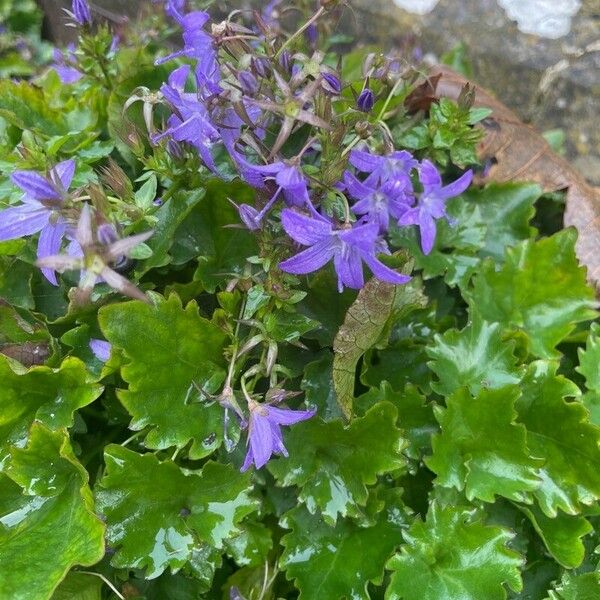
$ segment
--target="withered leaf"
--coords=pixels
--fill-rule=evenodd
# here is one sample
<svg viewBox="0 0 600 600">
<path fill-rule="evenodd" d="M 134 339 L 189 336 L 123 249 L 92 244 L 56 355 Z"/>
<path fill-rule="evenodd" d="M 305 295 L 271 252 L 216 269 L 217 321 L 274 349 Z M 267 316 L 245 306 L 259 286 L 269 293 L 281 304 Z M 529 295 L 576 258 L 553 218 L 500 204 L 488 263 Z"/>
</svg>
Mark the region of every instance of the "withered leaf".
<svg viewBox="0 0 600 600">
<path fill-rule="evenodd" d="M 366 351 L 376 346 L 382 339 L 389 323 L 395 314 L 423 306 L 425 302 L 425 298 L 418 283 L 414 280 L 403 286 L 397 286 L 372 278 L 360 291 L 355 301 L 348 309 L 345 319 L 334 340 L 333 380 L 337 401 L 345 418 L 351 420 L 352 414 L 356 369 L 359 360 Z M 401 271 L 409 273 L 413 265 L 410 264 Z"/>
<path fill-rule="evenodd" d="M 532 127 L 522 122 L 517 115 L 487 91 L 479 86 L 475 85 L 476 92 L 474 106 L 489 108 L 494 112 L 480 124 L 486 134 L 478 149 L 482 160 L 493 160 L 493 165 L 482 181 L 530 181 L 540 184 L 545 192 L 566 190 L 566 209 L 564 217 L 564 226 L 574 226 L 579 234 L 576 248 L 579 260 L 587 267 L 589 279 L 600 292 L 600 190 L 594 188 L 563 158 L 555 153 L 543 137 Z M 431 72 L 430 78 L 440 77 L 437 81 L 437 95 L 457 100 L 467 80 L 463 76 L 444 66 L 435 66 Z"/>
</svg>

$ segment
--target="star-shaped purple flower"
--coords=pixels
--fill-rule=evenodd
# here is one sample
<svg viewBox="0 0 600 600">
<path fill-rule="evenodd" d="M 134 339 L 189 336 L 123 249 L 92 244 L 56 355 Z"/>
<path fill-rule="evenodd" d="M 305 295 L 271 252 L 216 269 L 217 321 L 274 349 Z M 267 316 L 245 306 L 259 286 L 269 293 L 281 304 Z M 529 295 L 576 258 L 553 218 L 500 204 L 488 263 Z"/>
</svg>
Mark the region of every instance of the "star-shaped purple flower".
<svg viewBox="0 0 600 600">
<path fill-rule="evenodd" d="M 279 266 L 283 271 L 294 274 L 307 274 L 318 270 L 332 259 L 338 278 L 338 288 L 341 293 L 345 287 L 360 289 L 364 284 L 363 261 L 369 268 L 376 278 L 394 284 L 405 284 L 411 277 L 396 272 L 385 265 L 376 258 L 377 253 L 390 253 L 386 245 L 379 237 L 379 227 L 377 223 L 357 223 L 352 227 L 334 229 L 332 222 L 320 215 L 313 208 L 313 216 L 307 216 L 289 209 L 283 209 L 281 216 L 281 222 L 286 233 L 296 242 L 309 247 L 293 257 L 282 262 Z"/>
<path fill-rule="evenodd" d="M 314 416 L 316 410 L 297 411 L 275 407 L 271 405 L 250 400 L 248 404 L 250 412 L 248 428 L 248 450 L 241 471 L 246 471 L 253 463 L 257 470 L 264 466 L 274 453 L 288 457 L 288 453 L 283 443 L 281 425 L 291 425 L 308 419 Z"/>
<path fill-rule="evenodd" d="M 423 191 L 420 196 L 416 206 L 407 210 L 397 223 L 402 226 L 417 225 L 420 231 L 422 252 L 426 255 L 430 253 L 434 245 L 436 234 L 436 219 L 447 217 L 446 212 L 446 201 L 463 193 L 472 182 L 473 174 L 471 170 L 466 171 L 459 179 L 443 187 L 441 176 L 438 170 L 432 162 L 424 160 L 418 168 L 420 181 L 423 187 Z"/>
<path fill-rule="evenodd" d="M 49 176 L 45 177 L 34 171 L 15 171 L 11 176 L 12 181 L 24 192 L 22 205 L 10 207 L 0 212 L 0 241 L 16 239 L 40 232 L 37 250 L 38 259 L 56 254 L 59 250 L 68 225 L 62 216 L 61 210 L 75 171 L 75 161 L 67 160 L 58 164 L 50 170 Z M 53 269 L 43 268 L 42 273 L 53 285 L 57 285 L 56 275 Z"/>
<path fill-rule="evenodd" d="M 410 172 L 419 164 L 409 151 L 395 151 L 387 155 L 376 155 L 364 150 L 355 149 L 350 154 L 350 163 L 359 171 L 363 173 L 368 173 L 365 183 L 372 185 L 383 184 L 398 179 L 410 182 Z"/>
</svg>

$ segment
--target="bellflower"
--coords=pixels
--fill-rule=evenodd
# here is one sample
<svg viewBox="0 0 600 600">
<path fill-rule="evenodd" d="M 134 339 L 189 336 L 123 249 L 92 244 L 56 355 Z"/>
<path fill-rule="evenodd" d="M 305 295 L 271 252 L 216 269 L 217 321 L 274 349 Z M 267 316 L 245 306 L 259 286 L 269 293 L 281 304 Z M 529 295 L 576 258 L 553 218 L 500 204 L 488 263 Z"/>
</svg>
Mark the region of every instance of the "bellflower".
<svg viewBox="0 0 600 600">
<path fill-rule="evenodd" d="M 166 136 L 170 136 L 174 140 L 178 142 L 187 142 L 196 148 L 207 167 L 216 173 L 216 169 L 210 147 L 221 138 L 217 129 L 212 123 L 207 110 L 202 101 L 193 93 L 185 93 L 184 86 L 190 69 L 189 65 L 183 65 L 172 72 L 168 78 L 168 82 L 161 87 L 162 94 L 176 112 L 167 120 L 167 130 L 152 138 L 155 142 Z"/>
<path fill-rule="evenodd" d="M 91 339 L 89 343 L 89 347 L 96 358 L 102 362 L 107 362 L 109 359 L 112 346 L 109 342 L 104 340 L 98 339 Z"/>
<path fill-rule="evenodd" d="M 87 0 L 72 0 L 72 13 L 75 19 L 79 25 L 83 26 L 92 24 L 92 20 L 90 8 Z"/>
<path fill-rule="evenodd" d="M 264 466 L 273 454 L 289 455 L 283 443 L 281 425 L 291 425 L 308 419 L 314 416 L 317 410 L 296 411 L 288 409 L 277 408 L 271 405 L 249 400 L 248 405 L 250 412 L 248 428 L 249 432 L 248 439 L 248 450 L 241 471 L 246 471 L 253 463 L 257 470 Z"/>
<path fill-rule="evenodd" d="M 75 161 L 67 160 L 58 164 L 50 170 L 48 179 L 34 171 L 15 171 L 11 176 L 12 181 L 24 192 L 22 205 L 10 207 L 0 212 L 0 241 L 20 238 L 40 232 L 37 250 L 38 259 L 57 253 L 67 228 L 67 224 L 60 213 L 75 171 Z M 53 285 L 57 285 L 56 275 L 51 268 L 43 268 L 42 273 Z"/>
<path fill-rule="evenodd" d="M 473 176 L 472 170 L 468 170 L 457 180 L 443 187 L 441 176 L 435 165 L 428 160 L 424 160 L 418 168 L 419 176 L 423 189 L 416 206 L 407 210 L 397 223 L 401 225 L 418 225 L 420 232 L 422 252 L 426 255 L 430 253 L 434 244 L 436 233 L 436 219 L 447 217 L 445 204 L 447 200 L 463 193 L 470 186 Z"/>
<path fill-rule="evenodd" d="M 283 271 L 298 275 L 311 273 L 321 268 L 332 259 L 338 279 L 338 291 L 343 291 L 344 287 L 359 289 L 364 286 L 363 261 L 376 278 L 394 284 L 405 284 L 411 277 L 396 272 L 385 265 L 375 257 L 378 252 L 390 252 L 378 236 L 379 228 L 377 223 L 357 223 L 351 228 L 334 229 L 332 222 L 314 211 L 312 216 L 303 215 L 290 209 L 283 209 L 281 216 L 281 222 L 286 233 L 296 242 L 310 247 L 278 265 Z"/>
<path fill-rule="evenodd" d="M 379 227 L 379 233 L 385 233 L 388 229 L 390 216 L 396 220 L 400 219 L 407 209 L 411 207 L 414 202 L 414 198 L 412 194 L 412 187 L 408 178 L 394 181 L 380 185 L 375 185 L 371 182 L 360 182 L 352 173 L 346 172 L 344 176 L 345 188 L 352 197 L 357 200 L 352 207 L 352 211 L 359 216 L 365 215 L 368 221 L 377 223 Z"/>
<path fill-rule="evenodd" d="M 94 233 L 92 225 L 92 215 L 88 205 L 84 203 L 74 236 L 74 239 L 66 253 L 39 258 L 36 263 L 39 267 L 52 269 L 62 272 L 70 270 L 80 270 L 79 289 L 87 298 L 97 282 L 102 281 L 108 284 L 112 288 L 130 297 L 144 301 L 148 301 L 146 295 L 130 282 L 107 265 L 117 262 L 134 248 L 149 238 L 154 233 L 151 231 L 117 240 L 107 245 L 103 244 Z"/>
<path fill-rule="evenodd" d="M 410 184 L 410 172 L 418 166 L 418 162 L 409 151 L 395 151 L 387 155 L 376 155 L 364 150 L 354 149 L 350 154 L 350 162 L 359 172 L 369 174 L 364 182 L 368 185 L 374 185 L 399 181 L 402 188 Z"/>
<path fill-rule="evenodd" d="M 72 84 L 80 80 L 83 75 L 79 70 L 73 67 L 71 63 L 75 61 L 74 52 L 75 48 L 74 44 L 69 44 L 64 53 L 57 48 L 54 49 L 53 54 L 54 62 L 51 66 L 55 71 L 63 84 Z"/>
<path fill-rule="evenodd" d="M 370 112 L 374 105 L 375 101 L 375 97 L 373 92 L 369 88 L 365 88 L 359 95 L 356 102 L 357 107 L 360 111 L 365 112 Z"/>
<path fill-rule="evenodd" d="M 176 18 L 183 29 L 184 48 L 154 62 L 157 66 L 171 59 L 182 56 L 196 60 L 195 72 L 197 81 L 199 87 L 207 86 L 214 91 L 218 86 L 220 79 L 220 72 L 212 36 L 203 29 L 210 18 L 207 12 L 201 11 L 194 11 Z"/>
</svg>

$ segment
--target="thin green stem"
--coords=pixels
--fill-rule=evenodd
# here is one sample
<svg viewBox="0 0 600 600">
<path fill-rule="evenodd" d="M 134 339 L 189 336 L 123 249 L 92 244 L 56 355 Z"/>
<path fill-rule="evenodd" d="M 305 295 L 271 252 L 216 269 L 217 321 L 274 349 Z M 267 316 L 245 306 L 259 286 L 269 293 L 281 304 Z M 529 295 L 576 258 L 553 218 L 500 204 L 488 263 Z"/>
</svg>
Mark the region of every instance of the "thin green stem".
<svg viewBox="0 0 600 600">
<path fill-rule="evenodd" d="M 325 11 L 324 7 L 320 7 L 312 17 L 301 27 L 293 34 L 288 38 L 276 53 L 274 57 L 276 60 L 282 53 L 291 43 L 294 40 L 306 30 L 311 25 L 320 18 L 320 17 Z"/>
</svg>

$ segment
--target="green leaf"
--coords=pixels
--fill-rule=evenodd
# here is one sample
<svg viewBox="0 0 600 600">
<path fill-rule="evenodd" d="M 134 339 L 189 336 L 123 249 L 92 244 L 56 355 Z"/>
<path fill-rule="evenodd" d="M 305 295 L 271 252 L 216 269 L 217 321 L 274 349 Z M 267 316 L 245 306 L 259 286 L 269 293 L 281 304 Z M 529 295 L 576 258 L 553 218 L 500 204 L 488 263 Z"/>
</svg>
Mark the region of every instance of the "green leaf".
<svg viewBox="0 0 600 600">
<path fill-rule="evenodd" d="M 278 310 L 273 312 L 268 313 L 264 320 L 264 325 L 269 337 L 278 342 L 293 342 L 297 340 L 308 332 L 318 327 L 319 323 L 301 314 L 294 312 L 289 312 L 282 310 Z"/>
<path fill-rule="evenodd" d="M 546 600 L 597 600 L 600 594 L 600 571 L 593 572 L 576 575 L 569 574 L 565 574 L 560 583 L 554 590 L 550 591 Z"/>
<path fill-rule="evenodd" d="M 364 417 L 355 420 L 346 429 L 339 420 L 326 423 L 316 418 L 295 425 L 287 434 L 285 439 L 289 457 L 270 462 L 268 467 L 280 486 L 296 485 L 300 487 L 298 499 L 305 503 L 311 514 L 320 510 L 327 523 L 335 523 L 338 513 L 342 516 L 359 516 L 361 506 L 365 506 L 368 495 L 367 485 L 375 484 L 378 476 L 400 468 L 405 464 L 400 452 L 405 444 L 396 425 L 397 411 L 389 402 L 382 402 L 370 409 Z"/>
<path fill-rule="evenodd" d="M 0 256 L 0 299 L 3 299 L 13 306 L 28 309 L 33 309 L 35 305 L 31 287 L 32 271 L 32 266 L 14 257 L 8 256 Z"/>
<path fill-rule="evenodd" d="M 150 175 L 139 189 L 135 192 L 134 197 L 135 204 L 143 210 L 146 210 L 152 206 L 152 204 L 156 197 L 157 185 L 157 178 L 155 173 L 150 173 Z"/>
<path fill-rule="evenodd" d="M 523 587 L 519 570 L 523 562 L 519 555 L 506 547 L 513 535 L 504 528 L 483 525 L 474 509 L 455 507 L 442 508 L 436 503 L 432 503 L 425 522 L 416 521 L 404 535 L 405 543 L 385 567 L 394 571 L 385 596 L 386 600 L 432 600 L 451 599 L 470 600 L 502 600 L 506 598 L 505 583 L 514 591 L 518 591 Z"/>
<path fill-rule="evenodd" d="M 405 312 L 420 307 L 424 301 L 420 288 L 414 282 L 398 287 L 372 277 L 360 291 L 355 301 L 349 308 L 344 321 L 334 340 L 333 380 L 338 402 L 346 419 L 352 418 L 352 411 L 357 364 L 362 355 L 380 341 L 392 316 L 401 311 Z"/>
<path fill-rule="evenodd" d="M 178 297 L 173 294 L 166 300 L 160 300 L 156 306 L 136 301 L 106 306 L 99 311 L 99 322 L 106 339 L 124 352 L 129 362 L 122 367 L 122 376 L 129 388 L 118 392 L 118 397 L 133 418 L 129 427 L 135 431 L 151 427 L 144 444 L 150 449 L 164 449 L 174 446 L 182 448 L 192 441 L 189 456 L 195 459 L 208 455 L 221 445 L 223 437 L 223 409 L 216 403 L 199 402 L 197 387 L 213 393 L 222 380 L 224 361 L 222 353 L 226 337 L 213 323 L 199 316 L 197 304 L 193 301 L 183 308 Z"/>
<path fill-rule="evenodd" d="M 317 406 L 318 414 L 324 421 L 330 421 L 342 417 L 341 409 L 337 401 L 332 378 L 333 354 L 329 352 L 324 352 L 321 357 L 307 365 L 304 370 L 304 375 L 300 387 L 305 393 L 306 402 L 310 405 Z"/>
<path fill-rule="evenodd" d="M 532 237 L 537 231 L 528 224 L 535 214 L 535 203 L 540 197 L 543 190 L 536 184 L 512 183 L 491 183 L 482 188 L 471 187 L 461 198 L 463 202 L 475 204 L 479 209 L 482 220 L 486 227 L 482 255 L 491 257 L 499 264 L 503 259 L 506 248 Z"/>
<path fill-rule="evenodd" d="M 447 408 L 437 407 L 434 411 L 442 431 L 432 439 L 433 455 L 426 460 L 426 464 L 438 476 L 435 483 L 447 487 L 454 487 L 460 491 L 464 490 L 468 500 L 476 498 L 489 502 L 494 502 L 496 494 L 518 502 L 531 501 L 531 492 L 538 488 L 540 484 L 536 469 L 542 461 L 531 459 L 526 443 L 526 429 L 515 421 L 516 413 L 514 407 L 515 401 L 519 394 L 518 388 L 510 386 L 497 390 L 482 390 L 475 399 L 464 387 L 446 400 Z"/>
<path fill-rule="evenodd" d="M 240 567 L 249 566 L 261 566 L 265 563 L 267 556 L 273 545 L 272 535 L 272 531 L 262 523 L 248 520 L 239 527 L 240 533 L 226 541 L 226 546 L 229 554 Z"/>
<path fill-rule="evenodd" d="M 250 497 L 250 475 L 237 472 L 232 466 L 211 462 L 206 463 L 201 471 L 183 471 L 171 461 L 159 462 L 153 454 L 141 455 L 116 445 L 109 445 L 105 450 L 106 471 L 97 491 L 98 508 L 106 518 L 108 543 L 117 550 L 111 561 L 114 567 L 146 569 L 146 578 L 155 578 L 169 567 L 174 574 L 191 559 L 193 551 L 202 549 L 202 543 L 217 549 L 223 548 L 224 542 L 239 533 L 237 526 L 245 516 L 256 509 L 256 503 Z"/>
<path fill-rule="evenodd" d="M 504 329 L 524 331 L 529 337 L 532 353 L 537 357 L 550 358 L 558 356 L 555 346 L 569 335 L 576 323 L 595 318 L 596 313 L 592 308 L 595 303 L 595 293 L 586 283 L 585 269 L 579 265 L 573 248 L 577 235 L 574 229 L 566 229 L 549 238 L 536 241 L 527 241 L 506 250 L 506 262 L 498 272 L 492 260 L 485 261 L 480 272 L 473 280 L 473 290 L 467 294 L 469 303 L 487 321 L 500 323 Z"/>
<path fill-rule="evenodd" d="M 355 600 L 368 600 L 370 596 L 367 590 L 369 581 L 379 584 L 382 580 L 384 564 L 400 540 L 401 532 L 407 526 L 408 510 L 397 500 L 391 499 L 384 510 L 378 514 L 373 525 L 363 528 L 348 520 L 339 520 L 335 528 L 324 525 L 318 515 L 312 515 L 303 507 L 296 507 L 282 517 L 281 526 L 293 530 L 280 540 L 285 549 L 280 559 L 280 565 L 289 579 L 294 579 L 300 593 L 299 600 L 351 598 Z"/>
<path fill-rule="evenodd" d="M 0 597 L 18 600 L 37 600 L 50 597 L 53 591 L 73 565 L 89 566 L 100 560 L 104 554 L 104 526 L 94 513 L 93 499 L 88 484 L 88 472 L 77 462 L 70 445 L 68 435 L 64 429 L 53 432 L 37 421 L 32 426 L 28 444 L 24 449 L 12 448 L 8 476 L 22 488 L 22 492 L 4 476 L 0 475 L 0 558 Z"/>
<path fill-rule="evenodd" d="M 73 412 L 89 404 L 99 396 L 103 388 L 95 384 L 81 361 L 75 358 L 66 358 L 58 369 L 41 366 L 32 368 L 28 371 L 13 366 L 9 359 L 0 354 L 0 413 L 3 417 L 0 421 L 0 465 L 6 459 L 9 447 L 13 444 L 22 447 L 26 442 L 30 426 L 36 420 L 53 430 L 73 425 Z"/>
<path fill-rule="evenodd" d="M 515 343 L 503 341 L 499 323 L 486 323 L 475 312 L 470 323 L 462 330 L 449 330 L 441 336 L 436 334 L 434 345 L 427 348 L 427 354 L 433 359 L 428 365 L 440 380 L 432 384 L 432 389 L 442 396 L 450 395 L 461 387 L 467 387 L 472 395 L 477 395 L 481 389 L 496 389 L 506 385 L 519 383 L 523 370 L 516 367 L 516 359 L 513 353 Z"/>
<path fill-rule="evenodd" d="M 600 324 L 593 323 L 587 340 L 585 350 L 578 348 L 579 364 L 576 370 L 585 377 L 586 383 L 586 387 L 590 390 L 600 394 Z"/>
<path fill-rule="evenodd" d="M 543 485 L 534 493 L 542 510 L 548 517 L 556 516 L 558 508 L 571 515 L 579 514 L 583 506 L 591 505 L 600 498 L 600 471 L 597 467 L 600 462 L 600 428 L 590 423 L 588 412 L 578 400 L 566 402 L 565 397 L 579 397 L 580 392 L 575 384 L 563 377 L 556 375 L 557 364 L 539 360 L 531 365 L 521 384 L 522 394 L 515 405 L 518 415 L 518 421 L 524 424 L 527 430 L 527 442 L 532 455 L 545 461 L 539 472 Z"/>
<path fill-rule="evenodd" d="M 522 506 L 518 508 L 527 516 L 553 558 L 565 568 L 575 568 L 580 566 L 585 556 L 585 547 L 581 538 L 593 531 L 593 527 L 584 517 L 567 515 L 559 513 L 553 518 L 549 518 L 536 505 Z"/>
<path fill-rule="evenodd" d="M 229 184 L 213 180 L 206 183 L 206 196 L 176 233 L 177 243 L 173 250 L 178 261 L 198 256 L 198 266 L 194 278 L 201 281 L 207 291 L 214 292 L 217 286 L 236 275 L 241 274 L 248 258 L 258 253 L 255 236 L 240 224 L 240 219 L 236 209 L 229 201 L 229 197 L 237 203 L 251 202 L 255 192 L 249 187 L 238 182 Z M 233 229 L 230 225 L 238 226 Z"/>
<path fill-rule="evenodd" d="M 102 600 L 102 589 L 103 583 L 100 578 L 89 574 L 72 571 L 71 570 L 52 595 L 52 600 Z"/>
<path fill-rule="evenodd" d="M 140 276 L 152 268 L 168 264 L 174 259 L 167 253 L 175 243 L 175 232 L 192 210 L 205 196 L 205 191 L 202 187 L 189 192 L 180 191 L 162 205 L 154 215 L 157 219 L 153 236 L 149 239 L 147 244 L 152 251 L 152 256 L 143 262 L 136 271 L 136 275 Z M 171 255 L 176 254 L 176 249 L 172 249 Z"/>
</svg>

